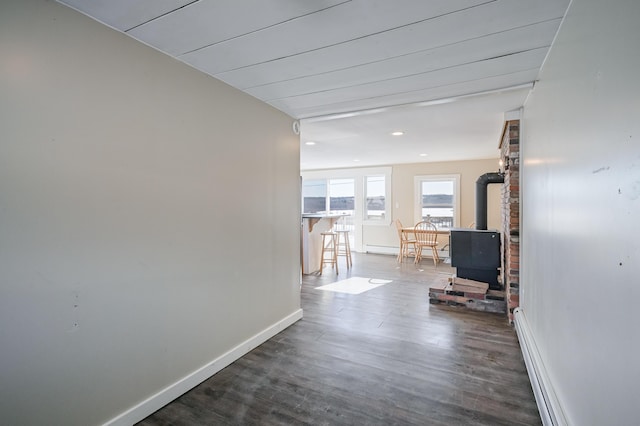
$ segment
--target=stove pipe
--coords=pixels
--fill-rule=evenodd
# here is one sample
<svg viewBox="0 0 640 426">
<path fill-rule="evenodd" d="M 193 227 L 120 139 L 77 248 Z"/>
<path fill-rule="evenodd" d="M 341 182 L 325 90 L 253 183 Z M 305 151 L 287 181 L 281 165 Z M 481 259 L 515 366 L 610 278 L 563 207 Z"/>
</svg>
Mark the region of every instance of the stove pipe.
<svg viewBox="0 0 640 426">
<path fill-rule="evenodd" d="M 488 184 L 499 183 L 504 183 L 504 174 L 495 172 L 482 174 L 476 181 L 476 230 L 487 230 L 487 188 Z"/>
</svg>

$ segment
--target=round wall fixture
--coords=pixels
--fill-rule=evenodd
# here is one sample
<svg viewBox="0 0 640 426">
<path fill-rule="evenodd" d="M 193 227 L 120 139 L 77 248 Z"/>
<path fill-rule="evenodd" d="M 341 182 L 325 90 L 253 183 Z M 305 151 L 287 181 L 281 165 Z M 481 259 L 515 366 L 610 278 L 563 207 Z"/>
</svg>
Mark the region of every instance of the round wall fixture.
<svg viewBox="0 0 640 426">
<path fill-rule="evenodd" d="M 298 135 L 300 134 L 300 122 L 297 120 L 295 120 L 292 125 L 292 129 L 295 134 Z"/>
</svg>

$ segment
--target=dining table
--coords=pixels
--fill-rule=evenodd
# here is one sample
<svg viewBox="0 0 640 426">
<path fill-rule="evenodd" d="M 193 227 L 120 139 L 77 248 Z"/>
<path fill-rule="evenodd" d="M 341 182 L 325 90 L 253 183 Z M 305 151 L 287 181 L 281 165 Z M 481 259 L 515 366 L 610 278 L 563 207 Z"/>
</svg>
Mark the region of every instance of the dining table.
<svg viewBox="0 0 640 426">
<path fill-rule="evenodd" d="M 416 231 L 417 232 L 424 232 L 426 231 L 415 230 L 415 227 L 402 227 L 401 232 L 407 236 L 414 235 Z M 439 235 L 450 235 L 450 229 L 437 229 L 436 232 Z"/>
<path fill-rule="evenodd" d="M 416 228 L 412 226 L 402 227 L 402 233 L 410 234 L 414 234 L 416 231 Z M 436 232 L 439 235 L 448 235 L 451 233 L 451 229 L 437 229 Z M 417 232 L 425 232 L 419 230 Z"/>
</svg>

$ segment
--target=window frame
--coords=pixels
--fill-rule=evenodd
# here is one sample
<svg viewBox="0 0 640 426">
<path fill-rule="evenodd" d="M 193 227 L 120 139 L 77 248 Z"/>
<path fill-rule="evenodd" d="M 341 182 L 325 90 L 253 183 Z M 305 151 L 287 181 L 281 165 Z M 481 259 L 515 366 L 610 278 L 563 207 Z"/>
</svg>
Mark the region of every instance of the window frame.
<svg viewBox="0 0 640 426">
<path fill-rule="evenodd" d="M 438 228 L 441 229 L 450 229 L 460 227 L 460 174 L 439 174 L 435 175 L 418 175 L 414 177 L 414 222 L 416 223 L 422 221 L 422 182 L 453 181 L 453 224 L 452 228 Z"/>
</svg>

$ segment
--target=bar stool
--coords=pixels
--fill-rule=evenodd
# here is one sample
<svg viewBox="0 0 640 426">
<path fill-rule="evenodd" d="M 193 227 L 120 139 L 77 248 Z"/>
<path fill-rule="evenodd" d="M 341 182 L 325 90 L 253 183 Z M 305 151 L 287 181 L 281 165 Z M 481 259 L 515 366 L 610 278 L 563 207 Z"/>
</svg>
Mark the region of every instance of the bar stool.
<svg viewBox="0 0 640 426">
<path fill-rule="evenodd" d="M 320 270 L 319 272 L 321 275 L 325 264 L 330 264 L 333 268 L 335 265 L 336 274 L 338 274 L 337 252 L 338 242 L 338 233 L 329 231 L 327 232 L 321 232 L 322 240 L 321 261 L 320 266 Z"/>
<path fill-rule="evenodd" d="M 337 234 L 336 255 L 339 256 L 344 256 L 346 260 L 346 264 L 348 269 L 352 266 L 352 259 L 350 247 L 349 234 L 349 230 L 338 230 L 334 232 Z"/>
</svg>

